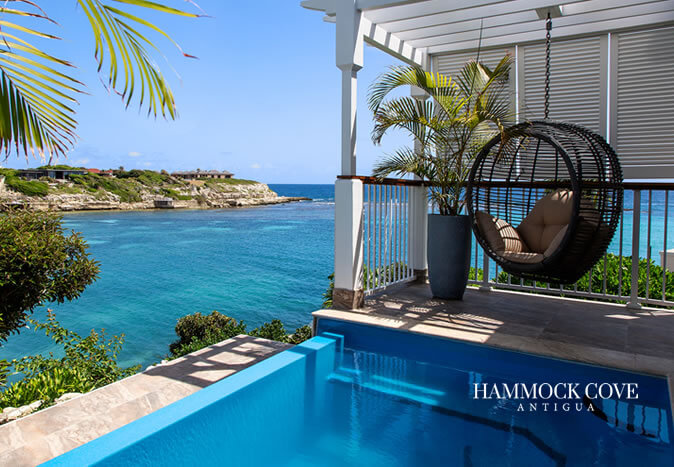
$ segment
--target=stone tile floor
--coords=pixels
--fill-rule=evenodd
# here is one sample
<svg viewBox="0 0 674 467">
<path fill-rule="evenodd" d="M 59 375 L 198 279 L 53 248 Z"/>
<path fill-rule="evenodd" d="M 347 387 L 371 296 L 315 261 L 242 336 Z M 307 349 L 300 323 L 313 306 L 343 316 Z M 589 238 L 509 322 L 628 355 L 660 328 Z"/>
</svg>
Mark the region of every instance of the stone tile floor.
<svg viewBox="0 0 674 467">
<path fill-rule="evenodd" d="M 654 309 L 629 310 L 623 305 L 504 291 L 483 292 L 469 287 L 462 301 L 447 301 L 433 298 L 427 285 L 415 284 L 395 287 L 367 298 L 363 309 L 349 311 L 321 310 L 314 313 L 315 317 L 329 317 L 379 325 L 414 332 L 429 334 L 520 351 L 664 376 L 674 375 L 674 312 Z"/>
<path fill-rule="evenodd" d="M 240 335 L 135 375 L 26 417 L 0 426 L 0 466 L 32 466 L 48 460 L 176 401 L 230 375 L 267 358 L 291 346 L 286 344 Z"/>
</svg>

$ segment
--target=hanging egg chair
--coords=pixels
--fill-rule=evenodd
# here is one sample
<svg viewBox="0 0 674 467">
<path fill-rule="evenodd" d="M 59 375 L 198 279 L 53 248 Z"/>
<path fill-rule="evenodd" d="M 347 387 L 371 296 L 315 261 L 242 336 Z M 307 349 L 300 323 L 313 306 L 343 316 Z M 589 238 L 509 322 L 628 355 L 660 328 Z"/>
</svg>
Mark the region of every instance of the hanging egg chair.
<svg viewBox="0 0 674 467">
<path fill-rule="evenodd" d="M 622 172 L 617 155 L 603 137 L 581 126 L 548 120 L 549 80 L 550 18 L 548 17 L 545 120 L 525 122 L 511 127 L 491 140 L 478 155 L 470 172 L 467 190 L 467 206 L 476 238 L 486 254 L 507 272 L 522 278 L 562 284 L 573 283 L 585 274 L 605 253 L 618 225 L 623 202 Z"/>
</svg>

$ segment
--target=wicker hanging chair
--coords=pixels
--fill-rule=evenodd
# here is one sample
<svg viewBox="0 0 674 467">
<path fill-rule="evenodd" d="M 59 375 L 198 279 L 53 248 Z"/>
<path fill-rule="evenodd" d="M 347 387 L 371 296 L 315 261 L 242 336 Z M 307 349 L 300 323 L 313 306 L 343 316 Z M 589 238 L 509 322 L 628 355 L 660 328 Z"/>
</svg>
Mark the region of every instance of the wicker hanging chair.
<svg viewBox="0 0 674 467">
<path fill-rule="evenodd" d="M 623 200 L 622 172 L 617 155 L 603 137 L 581 126 L 548 120 L 549 71 L 546 78 L 545 120 L 526 122 L 507 129 L 503 134 L 492 139 L 477 156 L 470 174 L 467 189 L 467 206 L 476 238 L 485 252 L 508 273 L 523 278 L 563 284 L 576 282 L 603 256 L 617 228 Z M 548 64 L 550 21 L 548 18 Z"/>
<path fill-rule="evenodd" d="M 598 261 L 607 249 L 617 227 L 622 206 L 622 173 L 616 154 L 602 137 L 580 126 L 549 121 L 532 121 L 508 129 L 508 141 L 502 145 L 500 135 L 489 142 L 477 157 L 471 171 L 467 192 L 468 209 L 476 238 L 486 253 L 491 257 L 507 272 L 520 277 L 557 283 L 571 283 L 576 281 Z"/>
</svg>

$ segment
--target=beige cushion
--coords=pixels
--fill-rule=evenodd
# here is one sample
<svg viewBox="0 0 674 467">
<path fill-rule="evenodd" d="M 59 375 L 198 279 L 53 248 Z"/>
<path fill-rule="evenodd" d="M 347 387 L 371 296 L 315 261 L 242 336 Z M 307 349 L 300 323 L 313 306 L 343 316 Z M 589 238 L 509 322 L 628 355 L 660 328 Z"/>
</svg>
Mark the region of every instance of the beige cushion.
<svg viewBox="0 0 674 467">
<path fill-rule="evenodd" d="M 511 252 L 505 252 L 502 256 L 509 261 L 528 264 L 533 264 L 541 262 L 544 258 L 543 254 L 538 253 L 524 252 L 517 252 L 519 253 Z"/>
<path fill-rule="evenodd" d="M 568 225 L 563 227 L 553 239 L 548 247 L 543 254 L 544 257 L 547 258 L 553 254 L 559 247 L 568 229 Z"/>
<path fill-rule="evenodd" d="M 517 231 L 531 252 L 544 254 L 560 231 L 570 223 L 573 209 L 573 193 L 569 190 L 559 189 L 554 192 L 549 194 L 538 200 L 531 211 L 517 228 Z"/>
<path fill-rule="evenodd" d="M 476 211 L 476 218 L 480 232 L 489 245 L 497 254 L 502 255 L 505 251 L 518 253 L 524 251 L 528 251 L 527 247 L 522 241 L 516 230 L 509 223 L 502 219 L 496 218 L 485 212 L 481 211 Z"/>
</svg>

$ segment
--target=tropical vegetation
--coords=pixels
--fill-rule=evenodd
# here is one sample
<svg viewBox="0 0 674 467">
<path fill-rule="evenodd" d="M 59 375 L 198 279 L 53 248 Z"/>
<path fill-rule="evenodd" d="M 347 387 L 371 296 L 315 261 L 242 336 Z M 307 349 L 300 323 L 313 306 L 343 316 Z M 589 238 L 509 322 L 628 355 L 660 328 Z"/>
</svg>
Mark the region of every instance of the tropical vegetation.
<svg viewBox="0 0 674 467">
<path fill-rule="evenodd" d="M 598 261 L 593 268 L 573 285 L 562 285 L 562 291 L 566 290 L 569 294 L 575 289 L 584 292 L 590 291 L 597 294 L 605 294 L 609 296 L 617 296 L 628 297 L 631 293 L 631 276 L 632 258 L 619 256 L 608 252 L 605 260 Z M 638 297 L 649 297 L 657 300 L 662 298 L 664 279 L 664 298 L 668 301 L 674 301 L 674 273 L 666 270 L 651 259 L 640 258 L 638 270 Z M 483 279 L 483 269 L 471 268 L 469 278 L 479 281 Z M 500 271 L 496 279 L 496 286 L 509 283 L 508 273 Z M 534 282 L 530 280 L 522 280 L 523 285 L 533 287 L 546 288 L 548 284 L 541 282 Z M 512 277 L 510 282 L 519 283 L 519 279 Z M 558 289 L 559 284 L 551 284 L 551 287 Z"/>
<path fill-rule="evenodd" d="M 66 393 L 84 393 L 136 373 L 141 366 L 123 368 L 116 362 L 124 340 L 124 335 L 107 338 L 104 331 L 98 332 L 92 330 L 89 335 L 82 337 L 78 334 L 62 327 L 49 310 L 46 321 L 40 322 L 29 318 L 29 323 L 37 330 L 43 331 L 51 340 L 62 348 L 64 356 L 58 359 L 51 353 L 47 356 L 40 355 L 28 356 L 11 362 L 12 373 L 23 378 L 6 387 L 0 394 L 0 408 L 24 406 L 38 400 L 42 402 L 41 409 L 50 405 L 59 397 Z"/>
<path fill-rule="evenodd" d="M 268 323 L 265 323 L 249 332 L 245 331 L 247 327 L 243 321 L 239 321 L 213 310 L 211 314 L 205 315 L 198 312 L 193 314 L 187 315 L 179 319 L 174 330 L 179 338 L 169 346 L 170 358 L 176 358 L 236 336 L 243 334 L 291 344 L 298 344 L 311 337 L 311 328 L 307 325 L 297 328 L 292 334 L 288 334 L 281 320 L 275 319 Z"/>
<path fill-rule="evenodd" d="M 477 61 L 469 61 L 455 77 L 425 71 L 417 67 L 405 66 L 393 67 L 377 79 L 369 89 L 368 104 L 374 116 L 372 139 L 375 144 L 380 144 L 385 134 L 394 129 L 403 130 L 413 137 L 415 145 L 401 148 L 377 162 L 372 173 L 381 179 L 395 173 L 401 176 L 413 174 L 430 185 L 429 196 L 442 215 L 459 215 L 465 206 L 464 189 L 474 159 L 487 142 L 498 133 L 505 134 L 506 127 L 512 119 L 507 85 L 512 59 L 508 54 L 492 69 Z M 409 96 L 390 96 L 393 92 L 408 86 L 422 90 L 429 99 L 419 99 Z"/>
<path fill-rule="evenodd" d="M 54 194 L 89 194 L 99 199 L 106 199 L 108 194 L 113 194 L 117 196 L 120 202 L 129 203 L 143 201 L 143 194 L 154 194 L 178 200 L 190 200 L 198 198 L 204 187 L 219 193 L 236 192 L 235 186 L 259 184 L 255 181 L 240 179 L 208 179 L 191 184 L 192 183 L 170 176 L 166 171 L 139 170 L 135 169 L 127 171 L 122 169 L 113 170 L 114 178 L 96 173 L 72 174 L 64 181 L 56 181 L 43 176 L 40 180 L 28 181 L 20 178 L 18 170 L 8 169 L 0 169 L 0 179 L 5 178 L 5 185 L 8 190 L 20 193 L 32 197 L 43 197 Z M 82 168 L 61 165 L 59 166 L 46 166 L 41 168 L 80 169 Z"/>
<path fill-rule="evenodd" d="M 75 145 L 77 122 L 75 116 L 76 97 L 85 91 L 85 84 L 78 79 L 75 66 L 69 61 L 46 52 L 46 47 L 35 46 L 34 41 L 53 41 L 60 38 L 50 29 L 57 23 L 47 11 L 63 11 L 65 2 L 30 0 L 2 1 L 0 12 L 3 16 L 0 37 L 0 148 L 7 158 L 13 152 L 27 156 L 31 153 L 49 161 L 64 155 Z M 183 56 L 188 57 L 166 31 L 145 17 L 144 13 L 151 12 L 190 18 L 201 16 L 198 11 L 189 11 L 171 6 L 179 1 L 145 0 L 77 0 L 67 6 L 82 12 L 86 17 L 93 33 L 94 57 L 97 69 L 106 88 L 120 96 L 126 108 L 134 104 L 149 115 L 175 119 L 177 115 L 176 103 L 169 84 L 155 58 L 162 55 L 150 36 L 167 40 L 174 44 Z M 196 9 L 196 5 L 188 0 L 191 9 Z"/>
<path fill-rule="evenodd" d="M 27 319 L 37 306 L 49 302 L 63 303 L 78 298 L 87 286 L 96 280 L 99 270 L 97 262 L 89 257 L 87 244 L 79 233 L 66 233 L 61 223 L 61 217 L 50 213 L 32 212 L 20 210 L 8 212 L 0 216 L 0 340 L 6 340 L 10 333 L 17 332 L 26 324 Z"/>
</svg>

